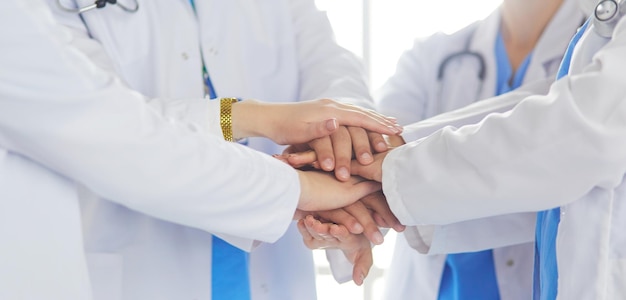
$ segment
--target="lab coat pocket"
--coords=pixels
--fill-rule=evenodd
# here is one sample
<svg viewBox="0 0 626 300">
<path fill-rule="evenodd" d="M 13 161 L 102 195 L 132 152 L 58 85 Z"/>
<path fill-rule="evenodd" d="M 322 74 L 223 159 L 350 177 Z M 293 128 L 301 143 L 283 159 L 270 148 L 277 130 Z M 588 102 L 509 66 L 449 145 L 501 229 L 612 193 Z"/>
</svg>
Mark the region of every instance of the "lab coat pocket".
<svg viewBox="0 0 626 300">
<path fill-rule="evenodd" d="M 87 261 L 90 279 L 95 300 L 122 300 L 122 279 L 123 261 L 121 255 L 106 253 L 92 253 L 87 255 Z"/>
</svg>

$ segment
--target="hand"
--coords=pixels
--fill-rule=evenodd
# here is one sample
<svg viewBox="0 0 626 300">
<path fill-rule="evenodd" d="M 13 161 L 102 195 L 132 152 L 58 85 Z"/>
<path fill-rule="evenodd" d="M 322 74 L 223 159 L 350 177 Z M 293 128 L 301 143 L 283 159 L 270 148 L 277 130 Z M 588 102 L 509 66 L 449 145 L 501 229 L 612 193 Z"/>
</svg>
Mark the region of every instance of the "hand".
<svg viewBox="0 0 626 300">
<path fill-rule="evenodd" d="M 294 167 L 298 168 L 307 165 L 312 165 L 317 168 L 327 171 L 335 170 L 335 174 L 338 179 L 344 181 L 350 177 L 350 162 L 353 156 L 353 148 L 354 150 L 354 156 L 359 163 L 366 165 L 373 162 L 372 149 L 378 152 L 383 152 L 388 150 L 387 144 L 381 134 L 374 132 L 370 132 L 362 128 L 347 126 L 341 126 L 329 136 L 319 138 L 304 144 L 293 145 L 289 147 L 283 152 L 282 159 L 286 161 Z"/>
<path fill-rule="evenodd" d="M 293 103 L 264 103 L 252 100 L 247 100 L 232 104 L 232 121 L 233 135 L 236 139 L 255 136 L 267 137 L 279 144 L 301 144 L 322 137 L 327 136 L 337 130 L 339 126 L 351 126 L 360 127 L 374 132 L 391 135 L 397 134 L 403 130 L 393 118 L 388 118 L 373 111 L 327 99 L 316 100 Z"/>
<path fill-rule="evenodd" d="M 373 262 L 373 258 L 371 246 L 367 238 L 361 234 L 358 235 L 352 234 L 344 226 L 330 223 L 322 223 L 310 215 L 298 221 L 298 228 L 303 238 L 305 245 L 310 249 L 333 248 L 341 249 L 345 256 L 353 265 L 353 281 L 360 286 L 368 274 Z"/>
<path fill-rule="evenodd" d="M 374 162 L 368 165 L 362 165 L 356 161 L 352 161 L 351 167 L 351 171 L 352 175 L 357 175 L 367 179 L 372 180 L 379 182 L 382 182 L 382 164 L 384 159 L 389 152 L 383 152 L 385 153 L 374 154 Z"/>
<path fill-rule="evenodd" d="M 382 192 L 377 192 L 366 196 L 358 201 L 345 207 L 337 209 L 310 213 L 304 212 L 298 212 L 296 217 L 303 217 L 309 214 L 313 215 L 316 219 L 344 226 L 347 228 L 350 233 L 357 234 L 363 233 L 371 243 L 378 245 L 383 242 L 383 234 L 380 232 L 379 227 L 392 228 L 398 232 L 402 232 L 405 228 L 392 213 Z"/>
<path fill-rule="evenodd" d="M 381 183 L 365 180 L 362 178 L 353 176 L 348 181 L 344 182 L 338 181 L 331 173 L 316 171 L 303 171 L 297 170 L 300 179 L 301 189 L 300 198 L 297 209 L 304 211 L 320 211 L 334 209 L 349 205 L 364 197 L 381 189 Z"/>
</svg>

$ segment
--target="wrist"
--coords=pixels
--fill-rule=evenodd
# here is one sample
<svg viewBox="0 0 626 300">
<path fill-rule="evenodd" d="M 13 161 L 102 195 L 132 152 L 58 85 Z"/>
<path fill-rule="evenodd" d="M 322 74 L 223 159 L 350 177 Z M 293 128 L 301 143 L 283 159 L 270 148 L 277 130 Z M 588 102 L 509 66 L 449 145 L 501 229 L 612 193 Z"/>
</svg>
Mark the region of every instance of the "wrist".
<svg viewBox="0 0 626 300">
<path fill-rule="evenodd" d="M 297 207 L 298 209 L 307 211 L 306 210 L 307 206 L 309 205 L 309 201 L 307 199 L 307 195 L 309 195 L 309 183 L 310 185 L 309 179 L 304 171 L 296 170 L 297 173 L 299 178 L 300 184 L 300 194 Z"/>
<path fill-rule="evenodd" d="M 250 99 L 242 101 L 233 104 L 231 109 L 232 111 L 232 131 L 234 139 L 240 139 L 250 137 L 265 137 L 265 128 L 269 124 L 264 124 L 263 118 L 266 113 L 265 108 L 266 104 L 255 100 Z"/>
</svg>

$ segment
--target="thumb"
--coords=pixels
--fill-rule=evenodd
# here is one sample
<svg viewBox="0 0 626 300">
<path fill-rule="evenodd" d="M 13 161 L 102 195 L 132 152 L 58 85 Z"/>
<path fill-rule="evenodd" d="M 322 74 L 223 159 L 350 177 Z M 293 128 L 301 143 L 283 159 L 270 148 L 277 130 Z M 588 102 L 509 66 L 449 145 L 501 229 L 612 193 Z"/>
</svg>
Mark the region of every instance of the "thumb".
<svg viewBox="0 0 626 300">
<path fill-rule="evenodd" d="M 355 260 L 353 268 L 353 281 L 360 287 L 363 283 L 365 278 L 366 278 L 373 263 L 373 259 L 371 249 L 366 249 L 368 250 L 362 251 L 365 253 L 360 253 Z"/>
<path fill-rule="evenodd" d="M 309 141 L 327 136 L 331 134 L 336 131 L 339 126 L 337 120 L 333 118 L 318 122 L 315 122 L 307 124 L 308 127 L 306 131 L 306 136 L 305 140 Z"/>
</svg>

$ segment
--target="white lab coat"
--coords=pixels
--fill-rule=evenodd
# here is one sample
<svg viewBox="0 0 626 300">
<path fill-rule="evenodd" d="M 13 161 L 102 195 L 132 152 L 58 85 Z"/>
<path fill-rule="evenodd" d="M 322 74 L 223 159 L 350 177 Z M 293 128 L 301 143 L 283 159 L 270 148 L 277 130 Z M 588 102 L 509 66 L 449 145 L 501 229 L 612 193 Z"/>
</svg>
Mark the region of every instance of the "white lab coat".
<svg viewBox="0 0 626 300">
<path fill-rule="evenodd" d="M 150 97 L 163 98 L 201 98 L 203 94 L 201 71 L 201 56 L 205 61 L 213 84 L 219 97 L 257 98 L 266 101 L 285 102 L 329 97 L 345 99 L 351 98 L 353 103 L 372 106 L 360 63 L 352 54 L 336 45 L 326 15 L 318 11 L 311 0 L 235 1 L 196 1 L 196 17 L 188 0 L 142 2 L 137 14 L 128 14 L 115 7 L 83 14 L 82 18 L 54 9 L 57 19 L 75 30 L 75 38 L 82 45 L 82 49 L 106 68 L 114 70 L 130 87 Z M 163 221 L 128 209 L 108 200 L 85 196 L 81 201 L 88 262 L 96 299 L 210 299 L 211 251 L 211 235 L 203 231 Z M 293 225 L 276 244 L 264 244 L 250 254 L 252 299 L 316 299 L 315 278 L 311 253 L 304 245 L 297 229 Z M 249 146 L 270 153 L 279 153 L 283 150 L 268 140 L 250 139 Z M 249 250 L 249 244 L 230 238 L 230 242 Z M 238 218 L 241 223 L 254 222 L 254 219 Z M 92 0 L 79 0 L 77 4 L 86 5 Z M 235 198 L 230 205 L 240 207 Z M 68 6 L 77 5 L 72 1 L 65 1 Z"/>
<path fill-rule="evenodd" d="M 500 28 L 501 16 L 498 8 L 487 18 L 451 35 L 437 34 L 425 40 L 418 40 L 412 49 L 406 52 L 399 61 L 396 72 L 379 91 L 376 98 L 379 111 L 388 115 L 397 116 L 402 124 L 410 124 L 437 114 L 465 106 L 481 98 L 492 97 L 496 90 L 497 68 L 494 55 L 495 41 Z M 402 233 L 396 241 L 393 258 L 385 278 L 386 283 L 383 299 L 414 299 L 418 294 L 420 299 L 437 299 L 446 257 L 446 255 L 422 255 L 409 246 Z M 539 80 L 553 80 L 571 36 L 586 18 L 579 8 L 576 0 L 566 0 L 546 28 L 532 53 L 532 57 L 524 78 L 523 84 Z M 493 249 L 493 255 L 499 290 L 501 299 L 532 299 L 532 287 L 534 251 L 534 243 L 528 242 L 521 244 Z M 483 81 L 478 79 L 479 66 L 475 57 L 465 57 L 450 61 L 443 74 L 443 78 L 440 82 L 437 77 L 442 62 L 451 55 L 467 49 L 481 55 L 485 60 L 485 77 Z M 527 213 L 528 225 L 534 229 L 535 213 Z"/>
<path fill-rule="evenodd" d="M 534 87 L 476 103 L 466 108 L 439 116 L 407 127 L 404 136 L 411 141 L 434 131 L 432 135 L 391 151 L 383 163 L 383 188 L 392 209 L 403 223 L 414 226 L 407 232 L 411 245 L 425 253 L 446 253 L 518 243 L 534 238 L 534 229 L 519 222 L 519 213 L 561 207 L 561 217 L 556 244 L 558 268 L 558 299 L 626 299 L 626 236 L 623 229 L 626 225 L 626 184 L 623 179 L 626 172 L 626 83 L 622 72 L 626 67 L 626 22 L 622 17 L 610 39 L 599 37 L 591 26 L 576 47 L 569 76 L 555 82 L 546 95 L 535 94 Z M 443 125 L 453 125 L 439 130 Z M 474 122 L 478 124 L 462 126 Z"/>
<path fill-rule="evenodd" d="M 166 220 L 204 230 L 269 242 L 277 240 L 289 226 L 300 193 L 297 175 L 294 170 L 270 157 L 236 144 L 224 142 L 219 131 L 209 131 L 219 114 L 219 107 L 200 98 L 179 101 L 168 98 L 160 100 L 148 98 L 130 89 L 114 74 L 93 64 L 82 48 L 86 45 L 66 29 L 55 24 L 46 2 L 7 0 L 0 3 L 0 176 L 0 299 L 92 299 L 92 291 L 86 265 L 78 197 L 83 186 L 126 207 Z M 113 255 L 94 262 L 109 266 L 115 275 L 116 266 L 126 262 Z M 121 230 L 120 243 L 137 231 Z M 126 208 L 117 205 L 105 213 L 119 211 L 130 213 Z M 121 221 L 110 225 L 118 229 L 133 223 Z M 233 181 L 237 183 L 238 189 L 231 188 Z M 108 244 L 113 249 L 120 244 Z M 151 251 L 172 250 L 155 248 Z M 221 170 L 218 177 L 213 170 Z"/>
</svg>

